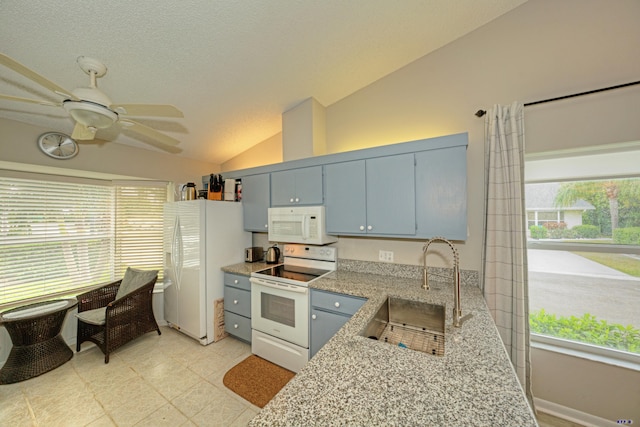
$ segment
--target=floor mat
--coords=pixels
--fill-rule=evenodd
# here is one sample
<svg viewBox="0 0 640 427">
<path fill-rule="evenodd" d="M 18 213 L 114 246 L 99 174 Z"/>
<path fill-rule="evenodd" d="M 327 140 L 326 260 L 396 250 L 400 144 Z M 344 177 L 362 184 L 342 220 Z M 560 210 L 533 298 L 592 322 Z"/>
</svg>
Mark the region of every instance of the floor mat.
<svg viewBox="0 0 640 427">
<path fill-rule="evenodd" d="M 223 379 L 223 384 L 232 391 L 258 407 L 262 408 L 287 384 L 289 380 L 295 376 L 295 373 L 274 364 L 255 355 L 251 355 L 230 369 L 225 375 Z"/>
</svg>

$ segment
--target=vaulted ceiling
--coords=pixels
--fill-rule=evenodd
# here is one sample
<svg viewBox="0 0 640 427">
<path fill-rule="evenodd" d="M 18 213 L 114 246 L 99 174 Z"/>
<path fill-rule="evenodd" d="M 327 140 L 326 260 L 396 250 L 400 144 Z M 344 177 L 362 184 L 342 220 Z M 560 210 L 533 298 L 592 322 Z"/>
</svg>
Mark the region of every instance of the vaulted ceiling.
<svg viewBox="0 0 640 427">
<path fill-rule="evenodd" d="M 68 90 L 88 85 L 88 76 L 77 66 L 76 57 L 86 56 L 98 59 L 108 67 L 108 73 L 98 80 L 98 86 L 116 103 L 173 104 L 184 113 L 184 119 L 136 117 L 137 121 L 179 140 L 179 155 L 215 163 L 221 163 L 281 131 L 281 113 L 310 97 L 328 106 L 396 70 L 489 22 L 527 0 L 270 0 L 104 1 L 60 0 L 51 1 L 2 2 L 0 17 L 0 39 L 3 53 Z M 75 124 L 64 109 L 0 99 L 0 117 L 38 125 L 47 129 L 71 133 Z M 0 94 L 59 102 L 62 98 L 7 68 L 0 66 Z M 158 150 L 119 124 L 98 132 L 96 137 L 100 140 Z"/>
</svg>

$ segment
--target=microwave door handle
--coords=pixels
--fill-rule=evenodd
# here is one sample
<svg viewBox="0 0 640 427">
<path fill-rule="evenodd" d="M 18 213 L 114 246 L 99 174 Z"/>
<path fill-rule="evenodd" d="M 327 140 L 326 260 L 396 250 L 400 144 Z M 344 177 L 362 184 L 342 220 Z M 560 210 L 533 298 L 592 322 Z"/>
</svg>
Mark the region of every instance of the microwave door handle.
<svg viewBox="0 0 640 427">
<path fill-rule="evenodd" d="M 307 214 L 303 214 L 302 219 L 303 220 L 302 227 L 302 238 L 303 240 L 307 240 L 309 236 L 309 230 L 310 224 L 309 215 Z"/>
</svg>

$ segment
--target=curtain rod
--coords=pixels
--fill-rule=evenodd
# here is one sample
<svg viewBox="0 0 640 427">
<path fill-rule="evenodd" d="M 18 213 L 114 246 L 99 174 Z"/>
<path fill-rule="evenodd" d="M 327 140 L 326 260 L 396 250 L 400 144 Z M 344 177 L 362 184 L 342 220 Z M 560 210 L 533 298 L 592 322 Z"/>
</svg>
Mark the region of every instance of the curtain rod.
<svg viewBox="0 0 640 427">
<path fill-rule="evenodd" d="M 524 107 L 545 103 L 576 97 L 586 95 L 592 94 L 605 91 L 631 86 L 640 84 L 640 81 L 632 82 L 609 87 L 588 91 L 569 95 L 537 101 L 524 104 Z M 481 117 L 485 115 L 487 111 L 485 110 L 479 110 L 474 114 L 478 117 Z"/>
</svg>

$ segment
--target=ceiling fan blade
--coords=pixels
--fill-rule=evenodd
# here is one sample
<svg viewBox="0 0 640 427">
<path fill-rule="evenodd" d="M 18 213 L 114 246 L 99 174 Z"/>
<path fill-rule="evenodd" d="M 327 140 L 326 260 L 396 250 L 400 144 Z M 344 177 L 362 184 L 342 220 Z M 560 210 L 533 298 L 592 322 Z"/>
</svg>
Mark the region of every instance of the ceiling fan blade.
<svg viewBox="0 0 640 427">
<path fill-rule="evenodd" d="M 76 123 L 71 138 L 75 140 L 92 140 L 95 138 L 95 134 L 97 130 L 96 128 L 86 126 L 80 123 Z"/>
<path fill-rule="evenodd" d="M 51 102 L 42 100 L 37 100 L 19 97 L 7 95 L 0 94 L 0 99 L 4 99 L 14 101 L 31 103 L 43 105 L 47 106 L 51 106 L 58 107 L 62 105 Z"/>
<path fill-rule="evenodd" d="M 184 116 L 182 112 L 173 105 L 149 104 L 114 104 L 109 107 L 119 114 L 137 116 L 146 116 L 169 117 L 183 118 Z"/>
<path fill-rule="evenodd" d="M 20 63 L 5 55 L 0 52 L 0 64 L 1 64 L 11 69 L 27 78 L 56 93 L 68 99 L 79 100 L 71 92 L 61 87 L 44 77 L 28 68 Z"/>
<path fill-rule="evenodd" d="M 126 119 L 120 119 L 119 122 L 123 124 L 123 130 L 129 130 L 147 137 L 159 143 L 161 145 L 152 144 L 150 141 L 149 143 L 160 148 L 169 148 L 177 146 L 181 142 L 177 140 L 153 129 L 137 122 Z M 144 142 L 149 142 L 145 140 Z"/>
</svg>

